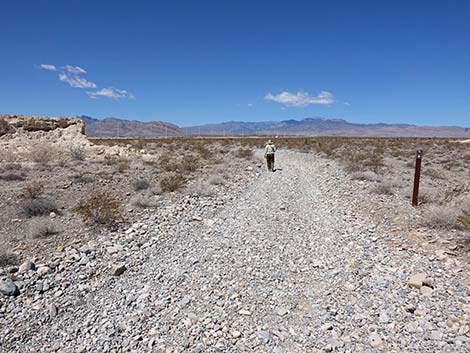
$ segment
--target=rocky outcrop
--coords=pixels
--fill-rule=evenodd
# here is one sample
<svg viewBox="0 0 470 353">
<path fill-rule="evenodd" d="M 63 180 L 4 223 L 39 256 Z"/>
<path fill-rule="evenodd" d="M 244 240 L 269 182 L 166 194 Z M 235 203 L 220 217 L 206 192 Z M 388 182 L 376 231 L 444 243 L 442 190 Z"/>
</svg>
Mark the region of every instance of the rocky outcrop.
<svg viewBox="0 0 470 353">
<path fill-rule="evenodd" d="M 56 118 L 40 116 L 9 115 L 8 115 L 0 115 L 0 136 L 4 135 L 8 133 L 13 133 L 19 130 L 22 130 L 27 132 L 44 131 L 46 132 L 58 129 L 65 129 L 71 126 L 75 126 L 83 135 L 85 126 L 82 120 L 78 118 Z"/>
</svg>

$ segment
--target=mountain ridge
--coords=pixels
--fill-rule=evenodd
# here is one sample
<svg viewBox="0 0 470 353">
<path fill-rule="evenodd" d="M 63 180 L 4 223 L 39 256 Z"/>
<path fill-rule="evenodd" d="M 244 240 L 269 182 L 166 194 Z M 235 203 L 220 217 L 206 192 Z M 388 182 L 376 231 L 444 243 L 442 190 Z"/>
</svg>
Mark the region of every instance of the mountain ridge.
<svg viewBox="0 0 470 353">
<path fill-rule="evenodd" d="M 231 120 L 219 123 L 214 123 L 184 127 L 180 127 L 175 124 L 161 121 L 149 121 L 129 120 L 110 117 L 103 119 L 98 119 L 84 115 L 79 117 L 84 121 L 86 135 L 94 137 L 179 137 L 191 135 L 196 136 L 247 136 L 251 135 L 290 136 L 324 136 L 379 137 L 425 137 L 470 138 L 470 128 L 458 126 L 425 126 L 412 124 L 364 123 L 353 123 L 343 119 L 335 118 L 331 119 L 320 117 L 308 117 L 300 120 L 290 119 L 279 121 L 268 120 L 256 122 Z"/>
</svg>

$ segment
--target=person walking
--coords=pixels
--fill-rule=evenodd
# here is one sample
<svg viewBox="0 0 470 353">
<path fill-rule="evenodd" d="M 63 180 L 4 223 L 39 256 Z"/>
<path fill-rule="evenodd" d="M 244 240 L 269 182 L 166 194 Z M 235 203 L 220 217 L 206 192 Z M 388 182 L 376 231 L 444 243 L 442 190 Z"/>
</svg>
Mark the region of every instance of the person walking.
<svg viewBox="0 0 470 353">
<path fill-rule="evenodd" d="M 267 166 L 268 170 L 274 172 L 275 169 L 274 168 L 275 156 L 276 148 L 272 141 L 270 140 L 268 140 L 265 147 L 265 158 L 267 162 Z"/>
</svg>

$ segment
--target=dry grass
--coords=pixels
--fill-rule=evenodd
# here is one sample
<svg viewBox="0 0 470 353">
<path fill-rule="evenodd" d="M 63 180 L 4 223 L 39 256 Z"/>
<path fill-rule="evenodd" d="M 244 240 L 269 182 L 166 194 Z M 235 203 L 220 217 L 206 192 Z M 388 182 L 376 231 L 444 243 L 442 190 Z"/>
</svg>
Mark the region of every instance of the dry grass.
<svg viewBox="0 0 470 353">
<path fill-rule="evenodd" d="M 58 228 L 55 223 L 46 218 L 42 219 L 35 219 L 30 225 L 30 235 L 32 238 L 39 239 L 45 239 L 55 235 L 59 233 Z"/>
<path fill-rule="evenodd" d="M 34 182 L 25 186 L 23 189 L 23 194 L 26 199 L 36 199 L 41 197 L 44 193 L 45 188 L 43 184 L 38 182 Z"/>
<path fill-rule="evenodd" d="M 187 183 L 187 179 L 183 177 L 180 175 L 172 175 L 165 177 L 160 181 L 160 185 L 163 191 L 169 192 L 173 192 L 178 190 Z"/>
<path fill-rule="evenodd" d="M 17 266 L 19 263 L 18 257 L 14 254 L 4 249 L 1 249 L 0 252 L 0 267 Z"/>
</svg>

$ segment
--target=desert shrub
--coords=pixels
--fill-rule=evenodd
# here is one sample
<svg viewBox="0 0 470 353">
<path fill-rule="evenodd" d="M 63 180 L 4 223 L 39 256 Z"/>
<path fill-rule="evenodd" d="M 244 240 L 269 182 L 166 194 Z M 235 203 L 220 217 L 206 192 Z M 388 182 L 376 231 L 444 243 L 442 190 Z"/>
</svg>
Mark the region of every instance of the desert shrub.
<svg viewBox="0 0 470 353">
<path fill-rule="evenodd" d="M 127 161 L 120 161 L 122 162 L 118 162 L 116 166 L 116 170 L 121 173 L 123 173 L 130 169 L 130 163 Z"/>
<path fill-rule="evenodd" d="M 74 211 L 81 215 L 86 223 L 97 225 L 113 226 L 122 220 L 123 216 L 122 205 L 120 201 L 115 198 L 110 194 L 106 192 L 98 192 L 90 196 L 81 200 L 75 208 Z"/>
<path fill-rule="evenodd" d="M 90 176 L 87 176 L 83 174 L 79 173 L 78 173 L 71 176 L 72 180 L 77 183 L 84 184 L 94 183 L 96 180 L 96 179 Z"/>
<path fill-rule="evenodd" d="M 57 155 L 61 155 L 63 154 L 58 154 L 56 150 L 50 146 L 40 146 L 29 152 L 27 157 L 32 161 L 38 164 L 42 165 L 46 165 L 54 160 L 54 159 Z"/>
<path fill-rule="evenodd" d="M 466 229 L 470 229 L 470 210 L 462 210 L 462 212 L 460 216 L 458 216 L 457 220 L 461 225 L 462 227 Z"/>
<path fill-rule="evenodd" d="M 356 171 L 358 172 L 353 172 L 350 177 L 351 177 L 352 180 L 358 180 L 367 181 L 376 182 L 381 180 L 381 177 L 377 174 L 374 172 L 370 171 L 366 171 L 360 172 L 362 171 Z"/>
<path fill-rule="evenodd" d="M 19 264 L 18 257 L 14 254 L 10 252 L 3 249 L 1 250 L 0 251 L 0 267 L 15 266 Z"/>
<path fill-rule="evenodd" d="M 213 152 L 202 143 L 200 143 L 195 146 L 195 147 L 201 159 L 207 160 L 208 159 L 212 157 L 213 153 Z"/>
<path fill-rule="evenodd" d="M 21 210 L 27 217 L 31 217 L 47 215 L 52 212 L 59 213 L 58 208 L 55 202 L 46 198 L 41 197 L 37 198 L 26 200 L 20 203 Z"/>
<path fill-rule="evenodd" d="M 458 208 L 452 205 L 430 205 L 426 211 L 424 217 L 423 221 L 423 225 L 434 228 L 448 229 L 452 229 L 459 228 L 460 224 L 459 220 L 460 212 Z"/>
<path fill-rule="evenodd" d="M 86 152 L 83 146 L 77 145 L 71 145 L 69 151 L 70 156 L 73 160 L 77 160 L 81 161 L 85 160 L 86 156 Z"/>
<path fill-rule="evenodd" d="M 23 189 L 23 194 L 26 199 L 36 199 L 42 196 L 44 192 L 44 185 L 38 182 L 33 182 L 33 183 L 26 185 Z"/>
<path fill-rule="evenodd" d="M 10 172 L 11 173 L 8 173 L 0 174 L 0 180 L 9 181 L 21 181 L 25 180 L 25 178 L 23 174 Z"/>
<path fill-rule="evenodd" d="M 180 164 L 180 170 L 188 172 L 192 172 L 196 171 L 199 165 L 199 158 L 198 158 L 194 156 L 185 156 Z"/>
<path fill-rule="evenodd" d="M 21 170 L 22 167 L 21 164 L 15 163 L 8 163 L 4 165 L 3 164 L 3 169 L 6 170 Z"/>
<path fill-rule="evenodd" d="M 132 181 L 131 185 L 135 191 L 139 191 L 148 189 L 150 185 L 147 180 L 142 179 L 138 179 L 133 181 Z"/>
<path fill-rule="evenodd" d="M 239 148 L 239 149 L 235 151 L 235 156 L 239 157 L 240 158 L 248 159 L 252 158 L 253 154 L 253 150 L 252 150 L 248 148 Z"/>
<path fill-rule="evenodd" d="M 160 185 L 163 191 L 167 191 L 172 192 L 178 190 L 184 185 L 187 183 L 187 179 L 186 179 L 180 175 L 171 175 L 166 177 L 165 177 L 160 181 Z"/>
<path fill-rule="evenodd" d="M 146 166 L 150 167 L 155 168 L 159 166 L 159 162 L 158 161 L 148 160 L 144 160 L 143 163 L 144 166 Z"/>
<path fill-rule="evenodd" d="M 383 195 L 392 195 L 394 194 L 393 189 L 393 185 L 392 183 L 388 181 L 384 181 L 373 186 L 373 187 L 371 190 L 372 193 Z"/>
<path fill-rule="evenodd" d="M 164 154 L 160 156 L 158 162 L 161 169 L 168 172 L 173 172 L 178 170 L 180 166 L 176 161 L 172 160 L 168 154 Z"/>
<path fill-rule="evenodd" d="M 132 198 L 130 202 L 133 206 L 141 208 L 156 208 L 158 205 L 158 201 L 155 196 L 155 195 L 152 191 L 148 191 L 143 195 L 137 195 Z"/>
<path fill-rule="evenodd" d="M 213 187 L 208 183 L 202 183 L 192 186 L 191 193 L 192 195 L 196 195 L 200 197 L 207 197 L 211 196 L 215 194 L 215 191 Z"/>
<path fill-rule="evenodd" d="M 59 233 L 57 226 L 52 222 L 48 219 L 38 219 L 31 223 L 30 228 L 30 234 L 32 238 L 40 239 L 44 239 L 57 234 Z"/>
<path fill-rule="evenodd" d="M 225 183 L 225 179 L 220 175 L 214 175 L 210 177 L 208 181 L 210 185 L 224 185 Z"/>
<path fill-rule="evenodd" d="M 9 125 L 7 121 L 3 119 L 0 119 L 0 136 L 2 136 L 8 133 L 10 129 Z"/>
</svg>

